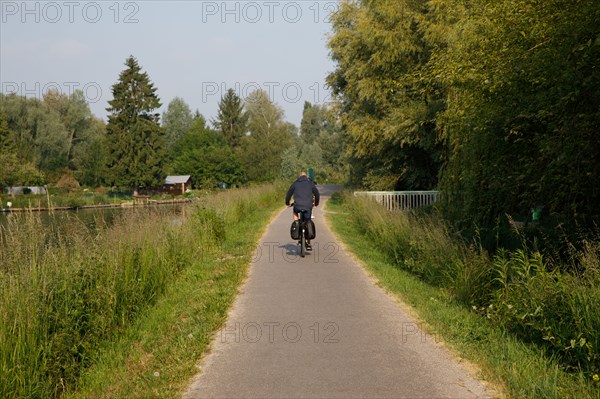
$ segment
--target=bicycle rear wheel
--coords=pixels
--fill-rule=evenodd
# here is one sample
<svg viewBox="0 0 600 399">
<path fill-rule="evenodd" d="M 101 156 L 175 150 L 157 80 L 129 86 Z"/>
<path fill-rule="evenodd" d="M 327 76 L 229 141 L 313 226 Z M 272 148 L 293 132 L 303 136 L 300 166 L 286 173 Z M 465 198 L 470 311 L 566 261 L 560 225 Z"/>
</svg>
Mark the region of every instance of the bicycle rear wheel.
<svg viewBox="0 0 600 399">
<path fill-rule="evenodd" d="M 306 253 L 306 240 L 305 235 L 305 231 L 304 227 L 301 231 L 301 238 L 300 255 L 301 257 L 305 257 Z"/>
</svg>

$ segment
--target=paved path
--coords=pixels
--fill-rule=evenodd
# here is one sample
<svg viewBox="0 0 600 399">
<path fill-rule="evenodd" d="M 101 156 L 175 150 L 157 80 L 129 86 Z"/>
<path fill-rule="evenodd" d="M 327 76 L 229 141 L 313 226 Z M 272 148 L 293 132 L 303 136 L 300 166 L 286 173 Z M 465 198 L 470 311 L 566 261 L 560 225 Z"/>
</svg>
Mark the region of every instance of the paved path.
<svg viewBox="0 0 600 399">
<path fill-rule="evenodd" d="M 211 352 L 202 363 L 202 371 L 193 381 L 183 398 L 476 398 L 489 397 L 484 387 L 470 376 L 447 352 L 436 345 L 431 337 L 420 331 L 417 326 L 388 295 L 383 292 L 338 244 L 323 220 L 323 212 L 320 206 L 316 211 L 317 238 L 313 243 L 313 251 L 305 259 L 297 256 L 297 246 L 289 237 L 291 209 L 284 210 L 273 220 L 261 241 L 247 281 L 235 303 L 224 328 L 216 335 Z M 319 187 L 325 195 L 331 192 L 331 187 Z"/>
</svg>

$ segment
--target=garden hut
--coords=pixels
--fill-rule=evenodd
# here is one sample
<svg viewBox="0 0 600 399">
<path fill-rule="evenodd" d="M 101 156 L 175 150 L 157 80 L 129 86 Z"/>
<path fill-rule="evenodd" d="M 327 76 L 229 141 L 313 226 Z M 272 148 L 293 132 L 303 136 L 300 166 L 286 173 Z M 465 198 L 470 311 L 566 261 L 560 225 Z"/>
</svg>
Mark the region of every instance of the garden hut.
<svg viewBox="0 0 600 399">
<path fill-rule="evenodd" d="M 181 176 L 167 176 L 164 183 L 165 191 L 171 194 L 176 195 L 180 195 L 184 194 L 187 190 L 191 188 L 192 180 L 190 175 L 185 175 Z"/>
</svg>

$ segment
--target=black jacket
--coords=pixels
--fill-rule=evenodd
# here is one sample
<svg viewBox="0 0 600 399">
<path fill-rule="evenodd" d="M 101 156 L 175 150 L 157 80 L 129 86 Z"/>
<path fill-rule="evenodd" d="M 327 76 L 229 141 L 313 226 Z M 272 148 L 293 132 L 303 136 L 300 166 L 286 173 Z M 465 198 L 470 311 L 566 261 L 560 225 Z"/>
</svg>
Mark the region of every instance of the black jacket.
<svg viewBox="0 0 600 399">
<path fill-rule="evenodd" d="M 288 206 L 293 195 L 294 199 L 294 207 L 297 209 L 312 209 L 313 205 L 313 194 L 315 198 L 315 205 L 319 205 L 320 196 L 319 192 L 314 183 L 305 176 L 300 176 L 290 187 L 286 195 L 285 202 Z"/>
</svg>

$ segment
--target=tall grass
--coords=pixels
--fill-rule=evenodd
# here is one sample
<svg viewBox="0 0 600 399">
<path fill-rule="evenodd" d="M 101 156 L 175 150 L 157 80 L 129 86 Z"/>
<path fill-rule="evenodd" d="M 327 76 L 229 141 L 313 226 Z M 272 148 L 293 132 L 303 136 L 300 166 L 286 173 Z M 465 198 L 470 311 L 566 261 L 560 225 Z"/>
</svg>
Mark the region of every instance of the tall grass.
<svg viewBox="0 0 600 399">
<path fill-rule="evenodd" d="M 132 210 L 112 226 L 91 230 L 75 219 L 61 231 L 52 231 L 34 214 L 12 219 L 0 234 L 0 397 L 55 398 L 75 386 L 81 372 L 92 364 L 102 343 L 122 331 L 146 308 L 156 302 L 183 268 L 207 256 L 218 256 L 225 234 L 235 234 L 234 226 L 239 217 L 251 217 L 254 209 L 273 202 L 278 194 L 274 187 L 260 187 L 250 190 L 236 190 L 205 197 L 201 202 L 176 217 L 159 209 Z"/>
<path fill-rule="evenodd" d="M 600 371 L 600 242 L 587 242 L 584 249 L 576 255 L 585 272 L 577 275 L 558 272 L 573 269 L 544 258 L 541 254 L 523 249 L 514 252 L 500 251 L 491 257 L 476 243 L 466 243 L 452 233 L 442 219 L 433 214 L 392 213 L 371 201 L 346 195 L 343 199 L 344 204 L 364 234 L 381 249 L 395 266 L 409 271 L 431 284 L 445 289 L 459 302 L 526 342 L 537 344 L 559 360 L 565 369 L 584 373 L 590 379 L 597 382 Z"/>
</svg>

